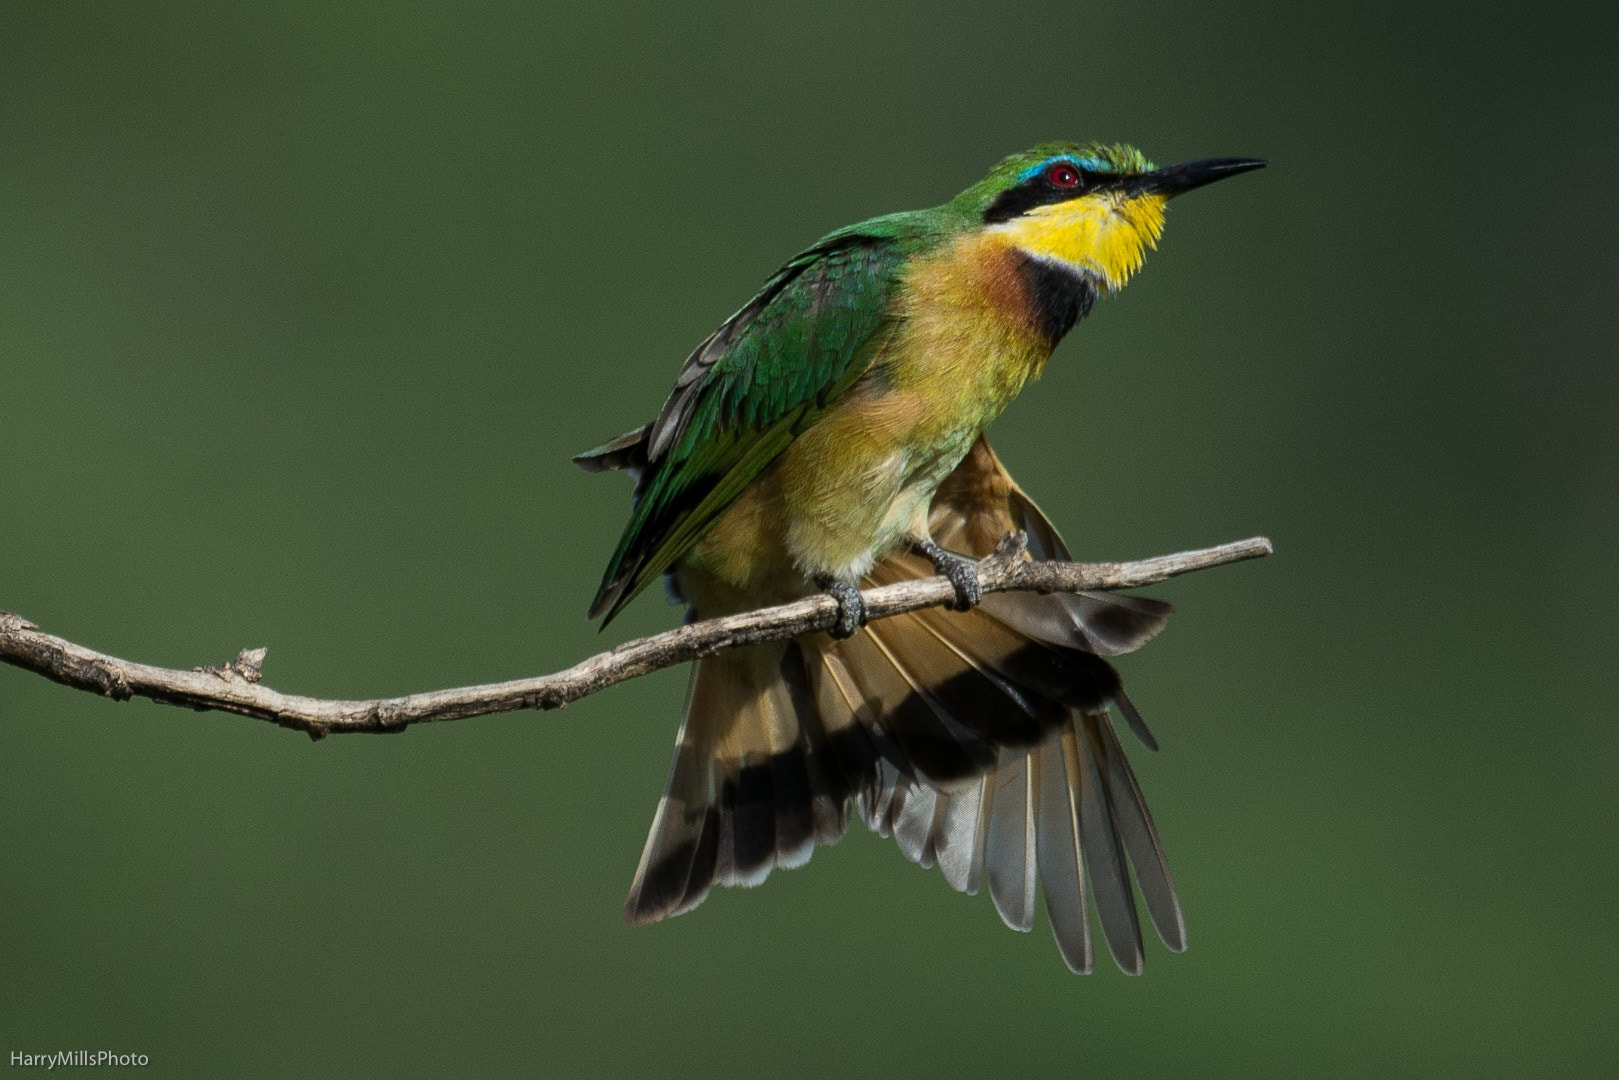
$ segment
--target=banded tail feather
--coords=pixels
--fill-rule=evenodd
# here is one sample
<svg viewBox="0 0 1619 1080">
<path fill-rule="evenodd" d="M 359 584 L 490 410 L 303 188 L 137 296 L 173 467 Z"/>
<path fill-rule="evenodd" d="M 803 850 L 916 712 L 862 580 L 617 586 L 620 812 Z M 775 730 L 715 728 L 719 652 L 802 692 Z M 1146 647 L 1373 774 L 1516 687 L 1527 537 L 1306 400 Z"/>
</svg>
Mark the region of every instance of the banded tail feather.
<svg viewBox="0 0 1619 1080">
<path fill-rule="evenodd" d="M 1042 892 L 1061 956 L 1074 972 L 1091 971 L 1094 956 L 1089 911 L 1093 904 L 1107 946 L 1121 970 L 1138 974 L 1144 959 L 1131 874 L 1159 937 L 1175 952 L 1186 947 L 1183 919 L 1161 843 L 1111 720 L 1116 709 L 1146 746 L 1157 747 L 1106 658 L 1138 648 L 1164 627 L 1170 605 L 1133 595 L 1001 593 L 965 613 L 932 609 L 881 620 L 842 642 L 822 634 L 728 651 L 699 661 L 694 670 L 674 761 L 624 910 L 627 923 L 646 923 L 691 910 L 715 884 L 758 885 L 772 869 L 802 866 L 816 846 L 840 840 L 853 812 L 922 867 L 938 866 L 950 887 L 973 895 L 986 883 L 999 915 L 1014 930 L 1032 928 L 1037 888 Z M 930 526 L 936 543 L 981 558 L 1010 530 L 1023 529 L 1034 559 L 1068 559 L 1062 540 L 981 439 L 934 497 Z M 876 565 L 868 585 L 932 575 L 927 560 L 904 552 Z M 611 468 L 635 462 L 633 439 L 604 446 Z"/>
</svg>

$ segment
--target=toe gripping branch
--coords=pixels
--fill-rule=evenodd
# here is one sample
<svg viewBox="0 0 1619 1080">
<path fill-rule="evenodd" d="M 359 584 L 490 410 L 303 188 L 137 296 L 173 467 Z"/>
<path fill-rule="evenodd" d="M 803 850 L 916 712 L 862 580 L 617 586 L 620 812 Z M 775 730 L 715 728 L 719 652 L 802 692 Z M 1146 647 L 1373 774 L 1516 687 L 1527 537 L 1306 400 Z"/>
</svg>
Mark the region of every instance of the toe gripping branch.
<svg viewBox="0 0 1619 1080">
<path fill-rule="evenodd" d="M 983 597 L 975 560 L 949 552 L 930 540 L 920 540 L 913 543 L 914 549 L 929 560 L 937 572 L 948 579 L 954 587 L 956 598 L 951 610 L 966 611 L 976 606 Z M 845 581 L 829 576 L 815 578 L 816 585 L 837 602 L 837 620 L 828 632 L 835 639 L 842 640 L 850 637 L 867 624 L 868 618 L 864 601 L 857 583 Z"/>
<path fill-rule="evenodd" d="M 837 602 L 837 620 L 828 632 L 833 639 L 841 640 L 851 637 L 867 624 L 867 612 L 858 584 L 829 577 L 816 578 L 816 584 Z"/>
<path fill-rule="evenodd" d="M 956 600 L 952 610 L 967 611 L 977 605 L 983 596 L 974 560 L 948 552 L 929 539 L 914 541 L 914 549 L 929 560 L 937 572 L 949 579 L 956 593 Z"/>
</svg>

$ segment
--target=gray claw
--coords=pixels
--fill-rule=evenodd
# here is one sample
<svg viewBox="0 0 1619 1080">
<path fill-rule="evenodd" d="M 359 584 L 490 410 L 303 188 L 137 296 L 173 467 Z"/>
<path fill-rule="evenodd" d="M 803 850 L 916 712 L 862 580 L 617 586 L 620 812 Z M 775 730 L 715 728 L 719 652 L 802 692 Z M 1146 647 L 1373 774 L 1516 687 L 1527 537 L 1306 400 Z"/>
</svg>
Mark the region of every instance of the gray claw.
<svg viewBox="0 0 1619 1080">
<path fill-rule="evenodd" d="M 930 540 L 915 541 L 914 546 L 917 552 L 928 558 L 938 573 L 949 579 L 956 593 L 956 601 L 951 609 L 965 612 L 976 606 L 982 598 L 982 591 L 977 574 L 975 561 L 946 551 Z"/>
<path fill-rule="evenodd" d="M 832 638 L 842 640 L 854 636 L 867 622 L 866 608 L 858 586 L 850 582 L 829 578 L 817 579 L 817 584 L 838 603 L 837 621 L 828 631 Z"/>
</svg>

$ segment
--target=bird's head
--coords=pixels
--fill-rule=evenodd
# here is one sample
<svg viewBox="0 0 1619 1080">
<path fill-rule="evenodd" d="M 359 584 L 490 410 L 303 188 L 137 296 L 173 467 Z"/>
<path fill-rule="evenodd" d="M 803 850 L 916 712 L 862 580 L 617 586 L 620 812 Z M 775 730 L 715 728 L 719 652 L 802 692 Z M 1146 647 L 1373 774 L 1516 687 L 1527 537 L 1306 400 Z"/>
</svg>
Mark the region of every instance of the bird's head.
<svg viewBox="0 0 1619 1080">
<path fill-rule="evenodd" d="M 1086 276 L 1110 292 L 1122 288 L 1161 234 L 1166 203 L 1173 196 L 1222 178 L 1264 166 L 1264 160 L 1234 158 L 1210 159 L 1157 168 L 1136 149 L 1127 145 L 1048 143 L 1003 159 L 987 177 L 952 200 L 951 207 L 966 216 L 971 216 L 1029 256 Z"/>
</svg>

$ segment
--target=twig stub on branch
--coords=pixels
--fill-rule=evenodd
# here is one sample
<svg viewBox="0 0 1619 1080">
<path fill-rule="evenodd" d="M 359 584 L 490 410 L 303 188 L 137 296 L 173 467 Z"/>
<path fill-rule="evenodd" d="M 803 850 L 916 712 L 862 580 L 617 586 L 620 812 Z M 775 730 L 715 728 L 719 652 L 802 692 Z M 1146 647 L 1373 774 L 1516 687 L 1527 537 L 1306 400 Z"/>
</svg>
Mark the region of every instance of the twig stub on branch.
<svg viewBox="0 0 1619 1080">
<path fill-rule="evenodd" d="M 281 694 L 260 682 L 266 649 L 244 649 L 226 664 L 184 670 L 153 667 L 104 654 L 44 632 L 18 615 L 0 611 L 0 660 L 69 686 L 119 700 L 137 696 L 200 710 L 219 710 L 261 719 L 320 738 L 329 733 L 399 731 L 413 724 L 457 719 L 515 710 L 557 708 L 619 682 L 736 646 L 790 638 L 831 628 L 837 616 L 836 601 L 819 594 L 776 607 L 695 623 L 623 644 L 552 675 L 383 699 L 345 701 Z M 977 568 L 982 592 L 1115 590 L 1150 585 L 1187 572 L 1269 555 L 1273 549 L 1268 539 L 1258 537 L 1210 548 L 1124 563 L 1033 562 L 1023 558 L 1023 535 L 1011 534 Z M 955 588 L 946 577 L 936 576 L 866 590 L 861 594 L 870 620 L 956 602 Z"/>
</svg>

